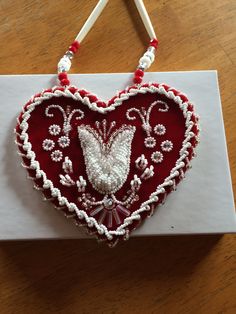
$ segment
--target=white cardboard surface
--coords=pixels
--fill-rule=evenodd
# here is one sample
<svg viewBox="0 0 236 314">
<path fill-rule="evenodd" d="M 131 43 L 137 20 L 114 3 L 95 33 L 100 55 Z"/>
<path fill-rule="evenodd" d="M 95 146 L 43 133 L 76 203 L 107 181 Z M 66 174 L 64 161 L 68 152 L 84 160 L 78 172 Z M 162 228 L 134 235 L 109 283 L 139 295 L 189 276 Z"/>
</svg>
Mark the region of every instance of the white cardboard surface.
<svg viewBox="0 0 236 314">
<path fill-rule="evenodd" d="M 227 233 L 236 231 L 236 223 L 233 198 L 222 115 L 216 71 L 200 71 L 194 72 L 145 73 L 145 80 L 163 82 L 180 90 L 188 95 L 190 100 L 195 104 L 196 110 L 200 116 L 201 130 L 201 142 L 197 149 L 198 157 L 192 161 L 193 168 L 187 172 L 186 179 L 179 184 L 177 190 L 168 196 L 166 203 L 158 208 L 152 218 L 147 220 L 133 235 L 193 234 L 212 233 Z M 0 152 L 0 239 L 28 239 L 51 238 L 84 238 L 84 233 L 81 228 L 76 227 L 70 220 L 66 220 L 62 214 L 56 212 L 50 204 L 42 201 L 41 193 L 32 189 L 32 182 L 26 178 L 25 170 L 20 166 L 20 159 L 16 152 L 13 130 L 17 116 L 21 108 L 32 95 L 46 88 L 56 85 L 56 75 L 19 75 L 5 76 L 1 75 L 0 80 L 1 101 L 0 112 L 0 140 L 2 144 Z M 84 88 L 96 94 L 101 98 L 108 99 L 115 95 L 115 91 L 122 89 L 129 85 L 132 74 L 84 74 L 70 76 L 73 84 Z"/>
</svg>

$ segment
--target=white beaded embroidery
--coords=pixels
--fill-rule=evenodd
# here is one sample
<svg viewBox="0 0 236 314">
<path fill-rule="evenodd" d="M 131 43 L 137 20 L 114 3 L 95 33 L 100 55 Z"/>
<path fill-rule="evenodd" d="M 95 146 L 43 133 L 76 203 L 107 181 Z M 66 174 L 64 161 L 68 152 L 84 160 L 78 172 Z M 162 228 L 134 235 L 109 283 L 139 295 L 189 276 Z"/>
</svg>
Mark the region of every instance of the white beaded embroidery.
<svg viewBox="0 0 236 314">
<path fill-rule="evenodd" d="M 152 103 L 147 110 L 143 107 L 141 109 L 133 108 L 128 109 L 126 113 L 126 116 L 128 120 L 135 120 L 136 116 L 130 114 L 133 113 L 137 113 L 140 118 L 142 123 L 142 127 L 145 132 L 147 136 L 144 141 L 144 145 L 148 148 L 152 148 L 156 146 L 156 142 L 155 138 L 151 136 L 152 131 L 152 127 L 150 123 L 150 117 L 152 110 L 156 105 L 161 104 L 159 105 L 164 105 L 164 108 L 158 108 L 158 111 L 165 112 L 169 111 L 169 107 L 166 102 L 158 100 Z M 165 133 L 165 129 L 161 128 L 163 129 L 161 131 Z M 157 132 L 157 128 L 155 126 L 154 131 L 155 133 L 155 127 Z"/>
<path fill-rule="evenodd" d="M 165 152 L 170 152 L 173 148 L 173 144 L 170 140 L 166 140 L 162 142 L 161 145 L 161 149 Z"/>
<path fill-rule="evenodd" d="M 71 179 L 70 175 L 67 174 L 65 175 L 60 174 L 59 176 L 60 178 L 60 182 L 62 185 L 70 187 L 71 186 L 75 185 L 75 182 Z"/>
<path fill-rule="evenodd" d="M 117 199 L 114 194 L 105 194 L 102 200 L 98 201 L 88 193 L 86 193 L 87 181 L 81 176 L 79 176 L 79 180 L 75 181 L 71 178 L 70 174 L 73 174 L 73 168 L 72 161 L 67 157 L 65 157 L 62 168 L 65 174 L 60 174 L 59 176 L 61 184 L 68 187 L 74 186 L 76 185 L 78 189 L 78 193 L 83 193 L 77 198 L 82 204 L 86 211 L 92 208 L 90 215 L 94 217 L 97 213 L 101 212 L 98 220 L 103 222 L 103 217 L 106 217 L 108 214 L 109 224 L 112 228 L 113 223 L 120 224 L 121 222 L 120 214 L 127 216 L 129 216 L 130 212 L 128 209 L 133 203 L 139 199 L 137 192 L 142 184 L 142 180 L 136 174 L 130 183 L 131 189 L 127 191 L 126 195 L 124 196 L 122 201 Z M 146 167 L 147 161 L 143 155 L 141 155 L 136 162 L 140 161 L 139 165 L 144 169 L 138 168 L 143 171 Z M 153 167 L 151 166 L 150 168 L 143 172 L 143 176 L 142 179 L 147 179 L 153 175 Z M 100 129 L 100 123 L 96 123 L 97 127 L 101 130 L 101 135 L 104 139 L 106 132 L 103 131 L 107 128 Z M 103 126 L 108 123 L 103 121 Z"/>
<path fill-rule="evenodd" d="M 84 179 L 82 175 L 81 177 L 80 175 L 79 180 L 76 181 L 76 184 L 78 188 L 78 192 L 84 192 L 87 184 L 85 179 Z"/>
<path fill-rule="evenodd" d="M 127 119 L 130 120 L 134 120 L 137 118 L 133 115 L 130 114 L 133 113 L 137 113 L 141 120 L 143 129 L 146 133 L 149 138 L 150 134 L 151 136 L 152 128 L 150 124 L 150 117 L 152 110 L 156 105 L 161 104 L 159 105 L 164 105 L 164 108 L 158 108 L 158 111 L 165 112 L 166 112 L 169 110 L 169 106 L 163 101 L 157 100 L 152 103 L 146 111 L 142 106 L 141 110 L 136 108 L 131 108 L 127 110 L 126 115 Z"/>
<path fill-rule="evenodd" d="M 46 107 L 45 111 L 45 115 L 48 117 L 54 117 L 54 113 L 49 112 L 56 109 L 58 110 L 62 113 L 64 122 L 63 123 L 63 133 L 66 134 L 58 138 L 58 144 L 61 148 L 65 148 L 69 146 L 70 145 L 69 132 L 70 132 L 72 128 L 71 123 L 72 118 L 74 114 L 79 113 L 79 116 L 76 117 L 76 119 L 81 119 L 85 116 L 83 111 L 79 109 L 75 109 L 71 111 L 71 106 L 67 105 L 65 109 L 62 106 L 53 104 Z M 50 135 L 55 136 L 59 135 L 61 131 L 61 127 L 60 126 L 56 124 L 51 124 L 53 125 L 50 125 L 48 130 Z M 47 139 L 43 141 L 43 146 L 44 150 L 48 151 L 52 150 L 55 146 L 55 145 L 54 141 Z M 61 151 L 57 150 L 55 152 L 51 153 L 51 159 L 56 162 L 60 161 L 62 159 L 63 155 Z"/>
<path fill-rule="evenodd" d="M 42 144 L 43 149 L 46 151 L 50 151 L 54 148 L 55 144 L 53 140 L 47 139 L 45 139 Z"/>
<path fill-rule="evenodd" d="M 65 157 L 64 161 L 62 165 L 62 169 L 63 167 L 64 172 L 68 174 L 68 173 L 72 173 L 73 171 L 72 161 L 68 158 L 70 157 Z"/>
<path fill-rule="evenodd" d="M 102 122 L 98 121 L 95 122 L 95 124 L 99 133 L 104 140 L 108 140 L 107 139 L 110 135 L 113 128 L 115 127 L 116 123 L 117 122 L 113 121 L 110 124 L 109 129 L 107 125 L 107 120 L 105 119 L 103 119 Z"/>
<path fill-rule="evenodd" d="M 150 167 L 145 169 L 145 170 L 141 176 L 141 179 L 146 180 L 152 177 L 153 175 L 154 177 L 154 168 L 152 164 Z"/>
<path fill-rule="evenodd" d="M 155 147 L 156 143 L 156 141 L 154 137 L 146 137 L 144 141 L 144 143 L 147 148 L 151 148 Z"/>
<path fill-rule="evenodd" d="M 133 191 L 137 191 L 139 190 L 141 185 L 141 182 L 140 177 L 139 179 L 137 175 L 134 175 L 134 177 L 132 181 L 131 182 L 131 188 Z"/>
<path fill-rule="evenodd" d="M 161 163 L 163 160 L 163 155 L 160 151 L 156 151 L 152 153 L 151 158 L 154 163 Z"/>
<path fill-rule="evenodd" d="M 64 148 L 69 146 L 70 142 L 70 140 L 68 136 L 62 136 L 58 139 L 58 143 L 60 147 Z"/>
<path fill-rule="evenodd" d="M 135 162 L 136 168 L 141 170 L 145 169 L 148 163 L 147 159 L 146 159 L 144 154 L 141 155 L 141 156 L 137 158 Z"/>
<path fill-rule="evenodd" d="M 19 135 L 24 144 L 23 148 L 27 154 L 31 154 L 30 160 L 31 162 L 29 169 L 36 170 L 36 178 L 43 178 L 44 186 L 38 188 L 43 190 L 46 186 L 50 189 L 51 194 L 56 196 L 60 204 L 65 205 L 70 211 L 75 212 L 79 219 L 84 219 L 88 225 L 88 223 L 92 223 L 99 234 L 103 234 L 108 240 L 112 240 L 114 235 L 121 236 L 126 235 L 127 227 L 135 220 L 139 220 L 142 213 L 147 211 L 150 212 L 150 207 L 158 201 L 159 194 L 164 194 L 166 197 L 166 186 L 171 186 L 175 178 L 178 177 L 179 173 L 185 166 L 189 167 L 188 148 L 193 146 L 190 141 L 193 136 L 190 134 L 192 133 L 191 129 L 195 124 L 190 119 L 193 113 L 188 110 L 188 103 L 182 100 L 179 95 L 177 96 L 170 90 L 166 90 L 166 88 L 160 84 L 158 87 L 151 85 L 129 89 L 129 90 L 116 97 L 113 104 L 104 108 L 101 108 L 86 100 L 77 92 L 72 94 L 69 90 L 59 91 L 55 88 L 51 92 L 43 93 L 31 104 L 24 110 L 24 114 L 22 122 L 18 122 L 21 130 L 22 130 Z M 154 93 L 163 94 L 170 99 L 172 99 L 179 107 L 182 110 L 185 121 L 186 128 L 185 139 L 180 150 L 180 156 L 170 174 L 160 186 L 158 186 L 156 191 L 149 196 L 148 200 L 141 204 L 139 209 L 136 210 L 129 215 L 121 225 L 114 230 L 108 230 L 106 226 L 98 223 L 96 219 L 87 215 L 87 213 L 79 209 L 76 204 L 70 203 L 66 197 L 58 193 L 58 188 L 54 187 L 53 182 L 47 178 L 46 173 L 42 170 L 34 152 L 32 149 L 31 145 L 25 145 L 30 143 L 28 139 L 28 131 L 29 125 L 27 121 L 31 115 L 31 112 L 44 101 L 52 98 L 58 96 L 70 97 L 83 102 L 90 109 L 96 112 L 105 113 L 112 111 L 123 103 L 123 101 L 137 94 L 144 94 L 147 93 Z M 23 163 L 22 167 L 27 167 Z"/>
<path fill-rule="evenodd" d="M 53 109 L 57 109 L 62 113 L 64 121 L 63 126 L 63 131 L 67 137 L 72 128 L 71 125 L 71 120 L 73 116 L 75 113 L 79 113 L 79 116 L 75 118 L 80 120 L 80 119 L 84 118 L 84 113 L 83 111 L 79 109 L 75 109 L 71 111 L 71 107 L 69 106 L 66 107 L 66 110 L 64 110 L 62 106 L 53 104 L 51 105 L 49 105 L 45 110 L 45 115 L 48 117 L 54 117 L 54 114 L 49 112 L 50 111 Z"/>
<path fill-rule="evenodd" d="M 78 128 L 78 133 L 84 157 L 86 168 L 88 178 L 94 189 L 103 194 L 109 194 L 114 193 L 122 187 L 127 178 L 129 172 L 130 166 L 131 145 L 136 128 L 133 126 L 124 125 L 112 133 L 107 143 L 104 142 L 102 136 L 94 129 L 88 125 L 80 125 Z"/>
<path fill-rule="evenodd" d="M 60 133 L 61 129 L 59 125 L 54 124 L 50 126 L 49 129 L 49 133 L 54 136 L 58 135 Z"/>
<path fill-rule="evenodd" d="M 166 133 L 166 129 L 164 125 L 162 124 L 157 124 L 154 128 L 154 133 L 157 135 L 164 135 Z"/>
<path fill-rule="evenodd" d="M 51 159 L 56 162 L 58 162 L 62 160 L 63 155 L 61 151 L 60 150 L 56 150 L 52 152 L 51 155 Z"/>
</svg>

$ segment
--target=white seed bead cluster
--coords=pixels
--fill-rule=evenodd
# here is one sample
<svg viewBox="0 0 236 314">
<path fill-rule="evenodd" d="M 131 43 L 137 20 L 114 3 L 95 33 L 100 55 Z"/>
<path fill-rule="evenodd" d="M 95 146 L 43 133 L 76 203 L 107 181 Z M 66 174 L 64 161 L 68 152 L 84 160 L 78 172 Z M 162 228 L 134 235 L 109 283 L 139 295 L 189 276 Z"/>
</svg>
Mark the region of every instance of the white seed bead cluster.
<svg viewBox="0 0 236 314">
<path fill-rule="evenodd" d="M 164 135 L 166 133 L 166 129 L 164 125 L 162 124 L 157 124 L 154 128 L 154 133 L 157 135 Z"/>
<path fill-rule="evenodd" d="M 138 191 L 141 185 L 141 181 L 139 177 L 136 175 L 134 175 L 134 177 L 132 181 L 131 182 L 131 189 L 134 191 Z"/>
<path fill-rule="evenodd" d="M 53 124 L 54 125 L 50 125 L 49 128 L 49 133 L 54 136 L 58 135 L 60 133 L 61 129 L 59 125 Z"/>
<path fill-rule="evenodd" d="M 79 180 L 76 181 L 77 189 L 78 187 L 78 192 L 84 192 L 87 184 L 85 179 L 84 179 L 82 175 L 81 177 L 80 175 Z"/>
<path fill-rule="evenodd" d="M 43 149 L 46 151 L 50 151 L 54 148 L 55 144 L 53 140 L 47 139 L 45 139 L 42 144 Z"/>
<path fill-rule="evenodd" d="M 170 140 L 166 140 L 161 143 L 161 147 L 162 151 L 166 152 L 170 152 L 173 148 L 173 144 Z"/>
<path fill-rule="evenodd" d="M 72 161 L 68 158 L 70 157 L 65 157 L 64 161 L 62 165 L 62 167 L 64 171 L 64 172 L 68 173 L 72 173 L 73 172 L 73 168 Z"/>
<path fill-rule="evenodd" d="M 141 179 L 146 180 L 152 177 L 153 175 L 154 177 L 154 168 L 152 164 L 150 167 L 145 169 L 145 170 L 141 176 Z"/>
<path fill-rule="evenodd" d="M 62 136 L 58 139 L 58 143 L 60 147 L 64 148 L 69 146 L 70 144 L 70 140 L 68 136 Z"/>
<path fill-rule="evenodd" d="M 136 159 L 135 164 L 137 169 L 143 170 L 147 167 L 148 163 L 147 159 L 146 159 L 144 154 L 141 155 L 141 156 Z"/>
<path fill-rule="evenodd" d="M 144 143 L 147 148 L 151 148 L 155 147 L 156 143 L 156 142 L 155 138 L 150 136 L 150 137 L 145 138 Z"/>
<path fill-rule="evenodd" d="M 71 178 L 69 174 L 64 175 L 66 176 L 60 174 L 59 176 L 60 178 L 60 183 L 65 186 L 70 187 L 75 185 L 75 183 Z"/>
<path fill-rule="evenodd" d="M 155 151 L 157 152 L 153 152 L 151 156 L 152 161 L 155 163 L 161 163 L 163 160 L 163 154 L 159 151 Z"/>
<path fill-rule="evenodd" d="M 60 150 L 56 150 L 52 152 L 51 155 L 51 159 L 56 162 L 58 162 L 62 160 L 63 155 L 61 151 Z"/>
</svg>

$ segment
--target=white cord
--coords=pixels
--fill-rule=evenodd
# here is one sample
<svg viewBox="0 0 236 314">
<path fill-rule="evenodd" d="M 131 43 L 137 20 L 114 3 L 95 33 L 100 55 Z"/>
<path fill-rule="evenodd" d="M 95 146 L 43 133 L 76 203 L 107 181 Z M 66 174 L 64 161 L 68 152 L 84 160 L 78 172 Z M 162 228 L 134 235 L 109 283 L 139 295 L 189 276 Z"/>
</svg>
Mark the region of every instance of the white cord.
<svg viewBox="0 0 236 314">
<path fill-rule="evenodd" d="M 81 43 L 82 41 L 91 29 L 98 18 L 104 9 L 107 4 L 109 0 L 99 0 L 96 6 L 88 18 L 80 31 L 76 37 L 75 40 Z M 147 32 L 150 37 L 150 39 L 152 39 L 156 38 L 155 32 L 149 16 L 142 0 L 134 0 L 136 6 Z"/>
<path fill-rule="evenodd" d="M 90 30 L 102 12 L 109 0 L 99 0 L 96 6 L 88 18 L 80 31 L 76 37 L 75 40 L 81 43 L 82 41 Z"/>
<path fill-rule="evenodd" d="M 144 4 L 142 0 L 134 0 L 136 6 L 141 18 L 143 22 L 147 32 L 151 40 L 156 38 L 156 35 L 152 24 L 149 16 L 146 9 Z"/>
</svg>

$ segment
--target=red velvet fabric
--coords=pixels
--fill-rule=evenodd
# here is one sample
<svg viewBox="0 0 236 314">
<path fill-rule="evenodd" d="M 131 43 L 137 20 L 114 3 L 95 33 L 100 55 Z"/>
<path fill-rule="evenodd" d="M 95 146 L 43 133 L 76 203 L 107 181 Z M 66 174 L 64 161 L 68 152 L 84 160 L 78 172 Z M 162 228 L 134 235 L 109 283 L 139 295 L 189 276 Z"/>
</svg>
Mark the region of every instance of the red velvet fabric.
<svg viewBox="0 0 236 314">
<path fill-rule="evenodd" d="M 95 121 L 100 121 L 105 118 L 108 122 L 116 121 L 116 129 L 120 127 L 124 124 L 129 125 L 134 125 L 136 129 L 132 143 L 130 169 L 128 177 L 125 183 L 122 187 L 116 194 L 117 199 L 121 199 L 130 188 L 130 182 L 133 178 L 135 174 L 139 175 L 140 173 L 135 166 L 135 160 L 143 153 L 148 160 L 149 164 L 153 164 L 155 175 L 143 183 L 138 193 L 140 199 L 133 203 L 129 209 L 131 213 L 137 210 L 143 202 L 147 201 L 151 193 L 155 191 L 158 185 L 162 184 L 165 178 L 169 176 L 171 170 L 180 156 L 180 151 L 185 134 L 186 129 L 184 116 L 182 111 L 176 103 L 165 96 L 157 93 L 149 93 L 132 96 L 111 112 L 103 114 L 90 110 L 87 106 L 80 102 L 67 97 L 54 97 L 48 100 L 43 101 L 32 113 L 28 121 L 29 127 L 27 132 L 29 135 L 29 140 L 36 155 L 36 159 L 40 164 L 40 168 L 47 174 L 47 178 L 51 180 L 56 188 L 60 189 L 62 196 L 66 197 L 68 201 L 76 204 L 79 209 L 84 209 L 82 205 L 78 200 L 78 190 L 76 186 L 70 187 L 63 186 L 60 182 L 59 174 L 63 174 L 62 167 L 62 163 L 67 155 L 73 163 L 73 168 L 74 172 L 70 177 L 75 181 L 79 179 L 79 176 L 83 176 L 87 180 L 88 186 L 86 192 L 90 193 L 100 200 L 104 197 L 94 190 L 87 177 L 83 154 L 78 136 L 77 127 L 81 124 L 91 125 L 95 129 Z M 160 100 L 165 101 L 169 107 L 169 112 L 161 112 L 157 110 L 164 107 L 159 104 L 153 108 L 150 118 L 150 123 L 152 127 L 158 124 L 163 124 L 166 129 L 166 134 L 157 136 L 153 132 L 151 136 L 155 137 L 157 143 L 154 148 L 147 148 L 144 144 L 144 140 L 147 136 L 141 125 L 141 121 L 137 113 L 134 121 L 127 120 L 126 113 L 129 108 L 148 108 L 155 100 Z M 46 106 L 56 104 L 64 108 L 69 105 L 71 110 L 79 108 L 84 112 L 85 116 L 80 120 L 76 120 L 76 113 L 73 117 L 71 123 L 72 129 L 69 135 L 70 139 L 70 146 L 63 149 L 58 145 L 57 140 L 60 136 L 64 135 L 63 132 L 56 136 L 50 135 L 48 130 L 50 125 L 56 124 L 63 128 L 63 116 L 59 110 L 52 109 L 50 112 L 54 114 L 54 117 L 46 117 L 45 112 Z M 44 151 L 42 147 L 42 142 L 46 139 L 52 139 L 56 144 L 53 150 L 58 149 L 63 152 L 63 158 L 61 162 L 56 162 L 52 161 L 50 156 L 51 152 Z M 161 142 L 165 140 L 170 140 L 173 144 L 173 150 L 170 152 L 162 152 L 164 156 L 163 162 L 157 164 L 152 162 L 151 155 L 154 151 L 161 151 Z M 196 135 L 198 134 L 197 119 L 193 114 L 192 120 L 195 124 L 193 130 Z M 136 221 L 129 226 L 130 231 L 134 229 L 140 221 Z M 42 179 L 36 179 L 35 181 L 40 187 L 43 184 Z M 143 221 L 149 212 L 144 212 L 140 215 Z M 197 145 L 197 140 L 195 136 L 192 140 L 193 147 Z M 99 238 L 105 238 L 96 232 L 96 228 L 88 229 L 94 231 Z M 51 197 L 49 190 L 44 190 L 44 194 L 48 197 Z M 189 148 L 190 160 L 193 154 L 193 148 Z M 111 230 L 115 230 L 118 226 L 113 222 Z M 35 170 L 29 170 L 30 175 L 35 176 Z M 161 194 L 156 205 L 162 201 L 163 195 Z M 29 165 L 29 159 L 23 158 L 26 165 Z M 84 97 L 87 93 L 85 90 L 79 93 Z M 17 124 L 16 132 L 21 133 L 21 130 Z M 123 222 L 126 217 L 121 214 L 120 217 Z M 108 225 L 108 217 L 102 224 Z M 188 109 L 193 111 L 193 107 L 190 103 Z M 17 142 L 23 143 L 18 135 Z M 52 202 L 58 206 L 58 202 L 56 199 Z M 104 102 L 100 101 L 100 106 L 104 106 Z M 65 213 L 69 213 L 68 209 L 64 208 Z M 84 223 L 76 217 L 77 222 Z M 19 118 L 20 122 L 22 121 L 22 113 Z M 19 148 L 24 154 L 24 151 L 20 145 Z M 98 99 L 94 96 L 90 96 L 94 100 Z M 70 90 L 75 93 L 75 87 Z M 173 90 L 177 95 L 179 91 Z M 185 100 L 186 96 L 180 95 Z M 177 177 L 177 183 L 181 180 Z M 28 102 L 25 107 L 31 104 Z M 98 215 L 93 217 L 98 219 Z M 116 237 L 111 242 L 115 242 Z M 170 187 L 167 192 L 171 191 Z M 186 167 L 182 170 L 186 171 Z"/>
</svg>

